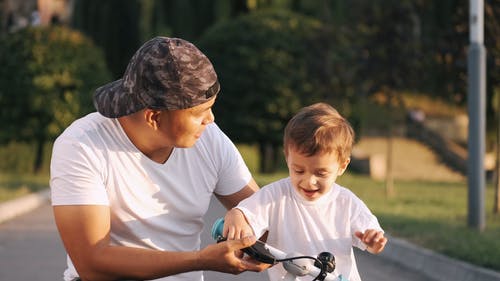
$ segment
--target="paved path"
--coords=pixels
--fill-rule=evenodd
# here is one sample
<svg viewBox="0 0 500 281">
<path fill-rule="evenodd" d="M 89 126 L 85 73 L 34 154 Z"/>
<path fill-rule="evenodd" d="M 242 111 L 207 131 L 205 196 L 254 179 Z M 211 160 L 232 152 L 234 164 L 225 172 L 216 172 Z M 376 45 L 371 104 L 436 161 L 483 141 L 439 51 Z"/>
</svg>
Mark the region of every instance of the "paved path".
<svg viewBox="0 0 500 281">
<path fill-rule="evenodd" d="M 29 213 L 0 224 L 0 281 L 26 281 L 30 280 L 45 281 L 62 280 L 62 273 L 65 267 L 65 253 L 58 235 L 52 216 L 52 209 L 47 203 Z M 382 257 L 357 252 L 358 266 L 364 281 L 396 280 L 413 281 L 432 281 L 416 272 L 406 269 L 386 260 Z M 212 272 L 206 272 L 206 281 L 228 281 L 232 280 L 249 281 L 268 281 L 265 273 L 246 272 L 237 276 Z M 211 205 L 206 220 L 207 224 L 203 236 L 202 244 L 213 243 L 209 233 L 212 223 L 219 217 L 223 216 L 224 212 L 220 204 L 216 203 Z"/>
<path fill-rule="evenodd" d="M 0 280 L 5 281 L 27 281 L 31 280 L 48 281 L 62 280 L 62 273 L 65 267 L 65 254 L 64 249 L 61 243 L 53 220 L 51 207 L 47 204 L 45 204 L 29 213 L 0 224 Z"/>
</svg>

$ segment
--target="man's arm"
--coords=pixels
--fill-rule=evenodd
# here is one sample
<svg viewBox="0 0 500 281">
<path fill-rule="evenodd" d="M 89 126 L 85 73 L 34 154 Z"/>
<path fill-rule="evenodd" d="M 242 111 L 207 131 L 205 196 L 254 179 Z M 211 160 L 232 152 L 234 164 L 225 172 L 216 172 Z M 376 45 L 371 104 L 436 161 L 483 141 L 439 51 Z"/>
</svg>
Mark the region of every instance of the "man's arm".
<svg viewBox="0 0 500 281">
<path fill-rule="evenodd" d="M 185 272 L 199 270 L 212 270 L 236 274 L 247 270 L 254 271 L 262 271 L 263 268 L 235 256 L 235 251 L 242 248 L 247 247 L 255 243 L 255 238 L 251 237 L 210 245 L 200 251 L 186 252 L 173 252 L 118 246 L 110 246 L 110 216 L 109 207 L 93 205 L 75 205 L 73 206 L 54 206 L 54 215 L 57 226 L 64 245 L 82 280 L 103 280 L 132 279 L 153 279 Z"/>
<path fill-rule="evenodd" d="M 215 194 L 217 198 L 227 210 L 229 210 L 236 206 L 239 202 L 248 197 L 254 193 L 259 190 L 259 187 L 253 178 L 252 178 L 247 185 L 243 187 L 240 191 L 237 192 L 232 194 L 223 196 Z"/>
</svg>

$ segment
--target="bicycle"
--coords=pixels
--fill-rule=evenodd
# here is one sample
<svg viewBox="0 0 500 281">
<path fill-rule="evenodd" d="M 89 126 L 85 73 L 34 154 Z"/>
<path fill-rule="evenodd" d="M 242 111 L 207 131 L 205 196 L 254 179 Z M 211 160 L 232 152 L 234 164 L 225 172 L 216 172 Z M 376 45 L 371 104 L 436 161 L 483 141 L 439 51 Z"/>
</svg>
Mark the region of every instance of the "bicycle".
<svg viewBox="0 0 500 281">
<path fill-rule="evenodd" d="M 308 275 L 314 277 L 313 281 L 349 281 L 341 275 L 337 275 L 333 272 L 335 268 L 335 260 L 334 255 L 328 252 L 322 252 L 316 257 L 305 255 L 298 253 L 290 253 L 288 254 L 265 243 L 259 240 L 257 240 L 255 244 L 247 248 L 241 249 L 247 254 L 252 257 L 257 261 L 273 265 L 281 262 L 287 273 L 284 280 L 289 281 L 296 280 L 297 276 L 304 276 Z M 224 218 L 219 218 L 214 223 L 211 230 L 211 236 L 218 243 L 227 240 L 223 235 Z"/>
</svg>

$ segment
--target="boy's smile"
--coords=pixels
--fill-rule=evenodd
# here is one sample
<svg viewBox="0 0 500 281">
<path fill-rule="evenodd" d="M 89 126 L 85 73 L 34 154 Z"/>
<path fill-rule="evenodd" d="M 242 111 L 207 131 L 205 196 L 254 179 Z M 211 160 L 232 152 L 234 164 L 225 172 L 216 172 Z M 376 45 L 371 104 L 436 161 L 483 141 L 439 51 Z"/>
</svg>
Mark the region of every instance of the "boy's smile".
<svg viewBox="0 0 500 281">
<path fill-rule="evenodd" d="M 329 192 L 335 182 L 337 177 L 341 175 L 347 167 L 349 160 L 346 160 L 345 163 L 340 164 L 337 155 L 334 153 L 319 153 L 312 156 L 308 156 L 300 153 L 292 147 L 289 147 L 286 154 L 286 159 L 289 170 L 290 177 L 293 185 L 297 192 L 305 199 L 309 201 L 315 201 L 323 195 Z"/>
</svg>

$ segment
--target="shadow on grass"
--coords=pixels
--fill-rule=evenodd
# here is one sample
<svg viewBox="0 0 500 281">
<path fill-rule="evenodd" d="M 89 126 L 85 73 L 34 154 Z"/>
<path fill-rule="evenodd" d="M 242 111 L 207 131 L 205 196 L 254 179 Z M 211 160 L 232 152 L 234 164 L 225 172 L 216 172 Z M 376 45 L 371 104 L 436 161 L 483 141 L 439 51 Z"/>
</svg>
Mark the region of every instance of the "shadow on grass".
<svg viewBox="0 0 500 281">
<path fill-rule="evenodd" d="M 412 243 L 450 257 L 470 263 L 479 266 L 495 270 L 500 272 L 500 231 L 500 227 L 498 223 L 488 228 L 481 232 L 467 227 L 465 217 L 462 223 L 457 223 L 458 220 L 452 220 L 445 222 L 441 220 L 431 218 L 425 219 L 416 219 L 408 216 L 385 214 L 377 214 L 378 218 L 382 226 L 389 235 L 407 240 Z"/>
</svg>

